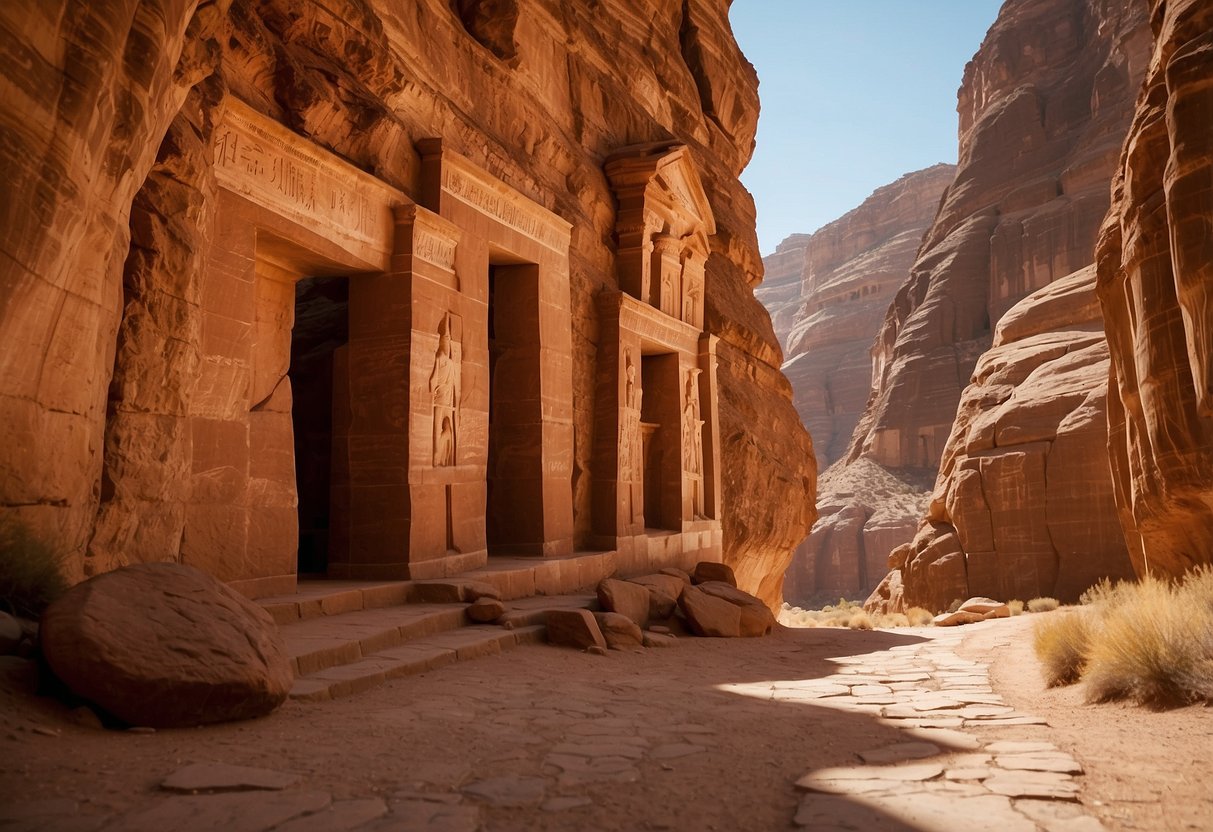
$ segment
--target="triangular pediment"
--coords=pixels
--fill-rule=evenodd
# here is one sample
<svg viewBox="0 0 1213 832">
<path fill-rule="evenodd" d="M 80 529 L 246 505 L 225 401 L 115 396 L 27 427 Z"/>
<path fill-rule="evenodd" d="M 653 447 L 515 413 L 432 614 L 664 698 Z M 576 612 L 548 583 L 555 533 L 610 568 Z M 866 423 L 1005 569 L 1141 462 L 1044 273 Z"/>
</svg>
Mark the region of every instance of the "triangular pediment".
<svg viewBox="0 0 1213 832">
<path fill-rule="evenodd" d="M 689 226 L 709 236 L 715 233 L 714 216 L 689 148 L 680 143 L 657 143 L 623 148 L 607 159 L 606 172 L 621 201 L 624 194 L 639 188 L 643 189 L 646 203 L 654 203 L 652 207 L 660 206 L 680 217 Z"/>
</svg>

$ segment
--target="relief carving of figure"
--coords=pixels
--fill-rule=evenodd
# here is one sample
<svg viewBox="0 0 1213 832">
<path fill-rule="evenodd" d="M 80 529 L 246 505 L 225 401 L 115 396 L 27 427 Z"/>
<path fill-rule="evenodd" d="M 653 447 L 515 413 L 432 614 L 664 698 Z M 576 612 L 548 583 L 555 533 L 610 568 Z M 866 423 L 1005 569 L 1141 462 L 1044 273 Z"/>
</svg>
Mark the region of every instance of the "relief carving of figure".
<svg viewBox="0 0 1213 832">
<path fill-rule="evenodd" d="M 641 404 L 643 392 L 636 378 L 636 367 L 632 360 L 630 348 L 625 353 L 625 397 L 624 401 L 625 411 L 621 418 L 619 447 L 620 457 L 620 469 L 626 481 L 640 481 L 640 454 L 639 424 Z"/>
<path fill-rule="evenodd" d="M 453 343 L 451 335 L 451 316 L 448 312 L 439 330 L 439 343 L 435 358 L 435 363 L 429 379 L 429 390 L 432 396 L 434 433 L 433 454 L 433 465 L 437 467 L 449 466 L 455 463 L 457 435 L 457 412 L 461 397 L 461 354 Z"/>
<path fill-rule="evenodd" d="M 691 369 L 688 374 L 682 417 L 683 441 L 683 471 L 690 475 L 691 513 L 693 518 L 700 518 L 703 513 L 703 477 L 702 428 L 704 423 L 699 417 L 699 402 L 697 378 L 701 370 Z"/>
</svg>

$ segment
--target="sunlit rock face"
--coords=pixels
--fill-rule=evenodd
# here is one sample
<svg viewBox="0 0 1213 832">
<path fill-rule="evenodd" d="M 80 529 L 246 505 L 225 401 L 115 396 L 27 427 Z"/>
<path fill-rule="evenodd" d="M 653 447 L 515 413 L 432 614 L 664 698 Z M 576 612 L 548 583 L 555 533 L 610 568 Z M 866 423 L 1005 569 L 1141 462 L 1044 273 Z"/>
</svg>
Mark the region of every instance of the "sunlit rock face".
<svg viewBox="0 0 1213 832">
<path fill-rule="evenodd" d="M 1213 135 L 1209 125 L 1213 102 L 1213 5 L 1197 0 L 1150 3 L 1154 42 L 1148 73 L 1113 184 L 1113 205 L 1102 230 L 1097 251 L 1098 290 L 1107 326 L 1112 368 L 1108 406 L 1111 459 L 1117 502 L 1134 567 L 1139 574 L 1175 575 L 1213 559 L 1213 308 Z"/>
<path fill-rule="evenodd" d="M 763 265 L 781 275 L 790 256 L 800 253 L 800 285 L 793 318 L 785 340 L 784 371 L 792 383 L 796 408 L 814 441 L 820 471 L 844 455 L 852 433 L 868 399 L 870 389 L 872 340 L 880 329 L 890 299 L 899 288 L 915 258 L 923 235 L 938 210 L 940 196 L 955 174 L 954 166 L 941 164 L 905 176 L 877 190 L 857 208 L 809 236 L 802 246 L 796 246 L 802 235 L 791 236 Z M 788 305 L 774 306 L 764 296 L 778 333 Z"/>
<path fill-rule="evenodd" d="M 1101 578 L 1124 579 L 1133 575 L 1117 516 L 1106 452 L 1108 351 L 1095 290 L 1094 264 L 1039 289 L 1008 310 L 996 329 L 993 346 L 980 357 L 970 385 L 964 390 L 930 503 L 911 546 L 903 546 L 892 560 L 901 573 L 889 583 L 901 583 L 905 605 L 943 610 L 955 599 L 976 596 L 1023 600 L 1045 596 L 1072 602 Z"/>
<path fill-rule="evenodd" d="M 933 480 L 950 435 L 961 395 L 1003 314 L 1027 294 L 1092 263 L 1097 230 L 1109 203 L 1108 183 L 1131 116 L 1133 99 L 1144 70 L 1148 31 L 1143 10 L 1132 5 L 1094 0 L 1014 0 L 1005 4 L 974 59 L 966 66 L 958 102 L 960 137 L 958 169 L 907 279 L 893 300 L 875 344 L 872 397 L 854 433 L 844 465 L 867 459 L 907 484 Z M 901 521 L 907 544 L 922 515 L 910 514 Z M 869 507 L 880 502 L 859 489 L 850 502 Z M 876 564 L 890 552 L 862 553 L 866 563 Z M 882 575 L 868 569 L 865 595 Z"/>
<path fill-rule="evenodd" d="M 257 544 L 287 533 L 294 498 L 290 456 L 259 457 L 259 448 L 284 444 L 292 405 L 282 349 L 265 365 L 200 370 L 219 347 L 290 327 L 288 298 L 252 297 L 249 328 L 222 329 L 200 311 L 212 302 L 199 275 L 216 238 L 242 231 L 221 208 L 212 169 L 218 125 L 234 100 L 417 202 L 423 200 L 422 140 L 435 137 L 510 188 L 573 226 L 568 262 L 571 310 L 572 535 L 577 548 L 591 548 L 599 293 L 618 290 L 615 199 L 602 164 L 618 148 L 657 141 L 687 144 L 715 216 L 702 312 L 706 331 L 717 336 L 724 554 L 744 588 L 775 604 L 790 551 L 812 524 L 816 464 L 779 367 L 780 347 L 752 290 L 761 277 L 752 201 L 737 179 L 752 150 L 758 109 L 756 77 L 731 37 L 725 0 L 597 5 L 489 3 L 425 0 L 419 3 L 126 0 L 4 5 L 0 17 L 6 79 L 13 90 L 0 113 L 0 164 L 8 189 L 0 221 L 0 510 L 64 552 L 74 580 L 131 562 L 182 559 L 182 548 L 226 535 L 235 523 L 250 542 L 223 567 L 238 576 L 257 556 Z M 211 413 L 243 414 L 243 439 L 196 429 L 202 401 Z M 212 446 L 245 441 L 251 462 L 241 469 L 206 462 Z M 240 510 L 207 514 L 196 507 L 220 500 Z"/>
</svg>

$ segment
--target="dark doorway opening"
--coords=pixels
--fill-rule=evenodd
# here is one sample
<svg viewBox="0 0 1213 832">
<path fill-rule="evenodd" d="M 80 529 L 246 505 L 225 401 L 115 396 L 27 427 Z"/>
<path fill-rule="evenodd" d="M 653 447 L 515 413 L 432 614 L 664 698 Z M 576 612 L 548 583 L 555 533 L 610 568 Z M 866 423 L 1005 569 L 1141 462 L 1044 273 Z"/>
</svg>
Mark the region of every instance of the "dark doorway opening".
<svg viewBox="0 0 1213 832">
<path fill-rule="evenodd" d="M 348 279 L 340 277 L 301 278 L 295 285 L 295 318 L 292 333 L 289 371 L 293 400 L 292 410 L 299 525 L 298 571 L 300 575 L 323 575 L 328 568 L 333 437 L 333 371 L 335 350 L 348 342 Z"/>
<path fill-rule="evenodd" d="M 490 265 L 489 278 L 488 338 L 489 348 L 489 396 L 488 459 L 486 505 L 487 546 L 490 554 L 540 555 L 544 539 L 543 470 L 539 272 L 535 264 L 507 265 Z"/>
<path fill-rule="evenodd" d="M 682 504 L 681 411 L 679 399 L 679 357 L 675 354 L 642 355 L 641 371 L 644 394 L 642 402 L 641 422 L 643 441 L 643 462 L 644 518 L 646 528 L 654 529 L 677 530 L 681 528 Z"/>
</svg>

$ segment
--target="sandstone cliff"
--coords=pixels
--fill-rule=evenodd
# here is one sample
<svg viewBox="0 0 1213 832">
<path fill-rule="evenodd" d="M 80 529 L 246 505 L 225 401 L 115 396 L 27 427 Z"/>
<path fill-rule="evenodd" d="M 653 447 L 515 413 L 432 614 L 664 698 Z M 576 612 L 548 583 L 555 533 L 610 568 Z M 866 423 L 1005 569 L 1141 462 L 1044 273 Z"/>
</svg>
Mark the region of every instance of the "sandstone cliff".
<svg viewBox="0 0 1213 832">
<path fill-rule="evenodd" d="M 1213 562 L 1213 303 L 1213 127 L 1213 4 L 1203 0 L 1155 0 L 1150 5 L 1154 42 L 1147 77 L 1113 183 L 1113 205 L 1102 230 L 1097 253 L 1099 295 L 1107 324 L 1112 368 L 1108 406 L 1111 459 L 1118 507 L 1134 566 L 1139 574 L 1177 575 L 1197 564 Z"/>
<path fill-rule="evenodd" d="M 941 164 L 905 176 L 877 190 L 857 208 L 805 238 L 796 235 L 783 243 L 774 255 L 764 259 L 768 275 L 792 271 L 784 265 L 795 253 L 800 252 L 800 286 L 794 315 L 785 341 L 784 372 L 792 383 L 796 408 L 813 439 L 819 467 L 822 471 L 844 454 L 870 391 L 872 341 L 880 328 L 890 299 L 905 279 L 925 232 L 938 210 L 940 196 L 953 179 L 955 167 Z M 759 296 L 773 316 L 777 334 L 788 305 L 772 306 L 773 297 Z"/>
<path fill-rule="evenodd" d="M 417 141 L 437 135 L 482 168 L 573 224 L 574 501 L 578 543 L 588 539 L 597 326 L 594 296 L 614 286 L 614 205 L 602 162 L 616 147 L 672 139 L 690 146 L 714 211 L 717 230 L 707 266 L 706 329 L 720 336 L 721 432 L 726 482 L 725 551 L 743 586 L 776 603 L 789 552 L 811 523 L 815 473 L 810 444 L 792 409 L 790 388 L 779 372 L 780 347 L 752 290 L 761 275 L 751 199 L 736 178 L 751 154 L 757 114 L 756 77 L 731 37 L 724 0 L 610 2 L 586 7 L 547 0 L 530 5 L 434 0 L 403 5 L 356 0 L 302 5 L 286 0 L 117 0 L 107 3 L 4 3 L 0 21 L 8 94 L 0 116 L 0 166 L 9 189 L 0 221 L 0 510 L 66 553 L 73 579 L 135 561 L 179 558 L 183 469 L 192 437 L 182 430 L 202 349 L 196 301 L 198 264 L 214 222 L 211 127 L 232 96 L 415 198 L 422 184 Z M 249 504 L 272 498 L 273 480 L 255 472 L 215 471 L 211 488 L 247 490 Z M 289 403 L 275 399 L 271 382 L 257 418 L 274 431 Z M 230 389 L 207 389 L 209 399 L 238 402 L 248 381 L 234 372 Z"/>
<path fill-rule="evenodd" d="M 844 465 L 867 459 L 906 481 L 934 478 L 951 431 L 961 393 L 1003 314 L 1029 293 L 1092 263 L 1097 228 L 1108 206 L 1107 186 L 1131 113 L 1148 39 L 1141 8 L 1105 0 L 1012 0 L 1006 3 L 964 75 L 958 104 L 960 145 L 957 173 L 906 281 L 892 302 L 875 346 L 872 397 L 856 429 Z M 876 504 L 861 491 L 850 501 L 864 507 Z M 888 552 L 864 553 L 863 558 L 873 564 Z M 903 529 L 917 526 L 918 516 L 905 517 Z M 919 554 L 927 544 L 919 537 L 914 547 Z"/>
<path fill-rule="evenodd" d="M 783 240 L 777 247 L 774 253 L 763 258 L 764 276 L 762 284 L 755 289 L 755 295 L 770 314 L 776 337 L 786 354 L 787 339 L 800 306 L 806 249 L 812 238 L 812 234 L 793 234 Z"/>
<path fill-rule="evenodd" d="M 1102 578 L 1125 579 L 1133 575 L 1117 519 L 1107 455 L 1106 402 L 1109 354 L 1095 292 L 1095 269 L 1092 265 L 1034 292 L 1010 309 L 997 325 L 992 348 L 983 354 L 963 395 L 931 500 L 913 543 L 900 546 L 888 558 L 893 571 L 873 596 L 871 606 L 888 610 L 917 605 L 939 611 L 957 599 L 975 596 L 1026 600 L 1044 595 L 1075 603 L 1082 592 Z"/>
</svg>

